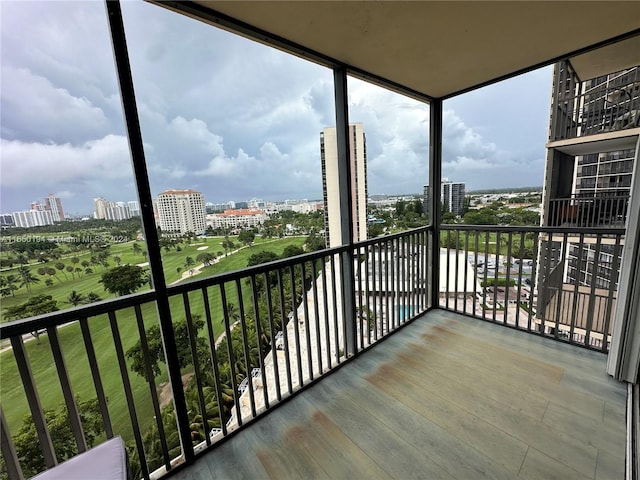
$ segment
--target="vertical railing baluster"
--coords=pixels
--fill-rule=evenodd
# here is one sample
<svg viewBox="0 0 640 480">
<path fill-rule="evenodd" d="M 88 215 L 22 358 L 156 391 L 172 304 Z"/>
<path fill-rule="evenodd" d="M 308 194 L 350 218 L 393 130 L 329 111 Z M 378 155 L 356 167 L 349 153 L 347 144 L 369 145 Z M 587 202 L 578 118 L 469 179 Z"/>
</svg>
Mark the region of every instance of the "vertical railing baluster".
<svg viewBox="0 0 640 480">
<path fill-rule="evenodd" d="M 193 324 L 193 318 L 191 313 L 189 296 L 189 292 L 183 292 L 182 298 L 185 314 L 185 321 L 187 328 L 188 339 L 194 370 L 194 374 L 198 399 L 198 405 L 202 419 L 203 433 L 205 437 L 205 441 L 207 445 L 211 444 L 207 429 L 207 416 L 206 405 L 203 392 L 202 377 L 197 348 L 198 333 Z"/>
<path fill-rule="evenodd" d="M 511 279 L 510 275 L 512 262 L 512 244 L 513 240 L 512 236 L 512 232 L 508 232 L 507 237 L 507 246 L 506 259 L 505 261 L 506 265 L 505 288 L 504 311 L 503 320 L 503 324 L 507 324 L 508 322 L 509 300 L 509 296 L 511 285 L 510 281 Z"/>
<path fill-rule="evenodd" d="M 378 277 L 379 298 L 380 314 L 380 337 L 383 337 L 384 333 L 384 327 L 387 320 L 385 309 L 386 296 L 388 291 L 383 281 L 386 277 L 387 268 L 384 262 L 383 255 L 383 248 L 384 242 L 380 242 L 378 245 L 378 262 L 379 268 Z"/>
<path fill-rule="evenodd" d="M 146 377 L 148 385 L 158 432 L 161 449 L 165 466 L 167 470 L 171 469 L 170 459 L 168 454 L 169 450 L 167 446 L 162 418 L 158 400 L 154 374 L 151 365 L 150 356 L 144 323 L 141 310 L 140 304 L 136 304 L 134 308 L 140 341 L 140 345 L 142 350 Z"/>
<path fill-rule="evenodd" d="M 499 282 L 499 278 L 498 274 L 500 269 L 500 243 L 501 233 L 497 231 L 496 235 L 495 254 L 494 285 L 493 289 L 494 297 L 493 306 L 492 321 L 496 323 L 497 317 L 497 306 L 498 302 Z"/>
<path fill-rule="evenodd" d="M 240 409 L 240 400 L 238 390 L 235 354 L 233 350 L 229 312 L 226 293 L 226 289 L 224 283 L 219 284 L 223 315 L 223 319 L 225 334 L 225 341 L 229 362 L 231 378 L 230 378 L 234 404 L 238 426 L 242 426 L 242 417 Z"/>
<path fill-rule="evenodd" d="M 553 232 L 547 232 L 547 239 L 545 251 L 546 256 L 545 259 L 544 282 L 542 294 L 542 305 L 539 301 L 542 310 L 541 315 L 541 333 L 546 336 L 546 318 L 547 306 L 550 302 L 551 292 L 551 287 L 549 287 L 551 267 L 551 260 L 553 240 Z M 555 326 L 556 330 L 558 326 L 556 322 Z"/>
<path fill-rule="evenodd" d="M 454 291 L 454 309 L 457 313 L 459 311 L 458 306 L 459 284 L 458 286 L 459 280 L 459 268 L 460 246 L 460 234 L 459 230 L 454 230 L 455 238 L 455 268 Z"/>
<path fill-rule="evenodd" d="M 276 398 L 279 403 L 282 398 L 280 381 L 279 368 L 278 350 L 273 312 L 274 312 L 273 301 L 271 293 L 271 280 L 270 282 L 272 272 L 264 272 L 264 279 L 266 291 L 265 293 L 267 301 L 268 317 L 270 333 L 269 333 L 271 345 L 272 359 L 276 392 Z"/>
<path fill-rule="evenodd" d="M 91 335 L 88 324 L 87 318 L 81 318 L 79 321 L 85 347 L 93 381 L 96 392 L 98 403 L 102 418 L 106 437 L 108 440 L 114 436 L 108 408 L 107 399 L 104 390 Z"/>
<path fill-rule="evenodd" d="M 292 316 L 290 321 L 293 321 L 294 333 L 294 339 L 296 354 L 296 369 L 298 377 L 298 388 L 304 385 L 302 366 L 302 358 L 300 344 L 299 321 L 297 303 L 297 295 L 295 285 L 295 277 L 294 266 L 289 266 L 289 277 L 291 285 Z"/>
<path fill-rule="evenodd" d="M 144 450 L 144 445 L 142 439 L 130 381 L 121 339 L 115 311 L 109 311 L 108 315 L 118 363 L 130 417 L 142 473 L 145 479 L 149 479 L 149 473 Z"/>
<path fill-rule="evenodd" d="M 473 315 L 477 317 L 477 308 L 478 294 L 477 290 L 478 284 L 478 260 L 479 242 L 480 230 L 474 230 L 474 237 L 475 235 L 474 244 L 474 270 L 473 293 Z"/>
<path fill-rule="evenodd" d="M 334 344 L 336 360 L 336 364 L 341 364 L 340 355 L 339 328 L 338 319 L 338 307 L 337 303 L 338 299 L 337 293 L 338 287 L 336 280 L 335 255 L 331 255 L 330 260 L 330 268 L 331 280 L 332 290 L 331 288 L 333 304 L 332 307 L 333 311 L 334 331 Z"/>
<path fill-rule="evenodd" d="M 250 284 L 252 304 L 256 328 L 256 347 L 258 351 L 258 360 L 260 371 L 260 375 L 262 384 L 264 408 L 269 409 L 269 402 L 266 375 L 263 354 L 262 341 L 265 336 L 263 333 L 258 302 L 258 293 L 255 275 L 250 275 Z M 268 288 L 267 283 L 264 288 Z"/>
<path fill-rule="evenodd" d="M 57 463 L 56 456 L 44 415 L 26 351 L 23 342 L 22 336 L 17 335 L 10 338 L 12 348 L 21 380 L 34 424 L 39 442 L 47 468 L 53 468 Z"/>
<path fill-rule="evenodd" d="M 486 320 L 487 300 L 488 278 L 489 249 L 489 244 L 490 232 L 487 230 L 485 230 L 484 261 L 483 298 L 482 313 L 482 317 Z"/>
<path fill-rule="evenodd" d="M 392 292 L 391 328 L 394 329 L 397 327 L 397 319 L 399 315 L 399 295 L 397 283 L 398 273 L 398 267 L 399 253 L 397 247 L 397 240 L 391 240 L 391 276 L 390 280 Z"/>
<path fill-rule="evenodd" d="M 574 295 L 572 304 L 572 311 L 570 329 L 570 341 L 574 342 L 573 341 L 579 297 L 579 286 L 582 281 L 581 277 L 582 275 L 581 271 L 582 267 L 582 258 L 584 250 L 584 244 L 585 234 L 580 232 L 579 236 L 578 257 L 576 268 L 576 280 L 574 288 Z"/>
<path fill-rule="evenodd" d="M 365 301 L 367 316 L 366 322 L 367 324 L 367 342 L 369 346 L 372 342 L 372 328 L 375 329 L 375 303 L 371 305 L 371 290 L 369 285 L 370 279 L 370 251 L 371 245 L 364 248 L 364 259 L 365 281 Z"/>
<path fill-rule="evenodd" d="M 534 291 L 539 287 L 536 285 L 537 281 L 537 271 L 540 239 L 540 234 L 535 234 L 533 244 L 533 251 L 532 266 L 530 286 L 529 300 L 528 304 L 527 327 L 527 331 L 531 333 L 531 328 L 533 313 Z"/>
<path fill-rule="evenodd" d="M 451 270 L 450 265 L 450 237 L 451 231 L 447 229 L 446 234 L 446 265 L 445 280 L 446 284 L 444 289 L 445 297 L 444 301 L 446 309 L 449 309 L 450 295 L 450 286 L 451 288 L 450 275 Z M 440 246 L 440 253 L 442 250 L 442 246 Z"/>
<path fill-rule="evenodd" d="M 290 395 L 293 391 L 293 381 L 292 377 L 291 364 L 288 329 L 289 315 L 286 311 L 286 304 L 285 297 L 283 271 L 279 268 L 277 271 L 277 276 L 279 299 L 281 307 L 281 322 L 282 320 L 281 328 L 285 357 L 285 367 L 287 378 L 287 388 Z"/>
<path fill-rule="evenodd" d="M 515 319 L 515 323 L 516 327 L 520 328 L 520 315 L 522 292 L 523 273 L 523 269 L 525 246 L 525 241 L 526 233 L 524 230 L 520 232 L 519 240 L 519 253 L 518 257 L 519 261 L 517 287 L 516 315 Z"/>
<path fill-rule="evenodd" d="M 464 286 L 463 295 L 463 312 L 466 316 L 467 312 L 467 300 L 469 292 L 467 291 L 468 285 L 468 275 L 469 253 L 469 231 L 464 231 L 464 258 L 463 265 L 464 271 L 463 282 Z"/>
<path fill-rule="evenodd" d="M 252 418 L 256 416 L 256 408 L 254 390 L 253 384 L 251 355 L 250 350 L 251 348 L 248 335 L 244 304 L 244 300 L 240 278 L 238 276 L 235 280 L 236 293 L 238 301 L 239 319 L 244 358 L 245 362 L 245 379 L 247 380 L 251 413 Z"/>
<path fill-rule="evenodd" d="M 87 450 L 87 446 L 85 438 L 82 424 L 77 406 L 69 378 L 65 360 L 61 350 L 56 326 L 46 328 L 48 335 L 52 353 L 64 399 L 68 417 L 71 427 L 72 432 L 78 448 L 78 454 Z"/>
<path fill-rule="evenodd" d="M 561 285 L 558 290 L 556 297 L 556 313 L 554 321 L 556 326 L 554 336 L 557 340 L 558 336 L 558 332 L 560 324 L 560 320 L 564 317 L 561 312 L 564 301 L 564 291 L 563 284 L 561 278 Z M 568 234 L 565 232 L 563 235 L 563 241 L 561 247 L 562 252 L 562 256 L 559 260 L 558 265 L 556 265 L 555 269 L 560 268 L 564 270 L 567 260 L 567 251 L 569 247 L 568 238 Z"/>
<path fill-rule="evenodd" d="M 354 258 L 356 259 L 357 265 L 355 272 L 357 272 L 357 278 L 354 287 L 357 287 L 357 300 L 356 298 L 357 307 L 356 318 L 357 324 L 356 328 L 359 333 L 358 337 L 360 344 L 360 349 L 364 349 L 364 327 L 363 322 L 366 322 L 366 313 L 363 306 L 363 288 L 362 259 L 363 255 L 360 248 L 357 248 Z"/>
<path fill-rule="evenodd" d="M 316 345 L 315 344 L 316 351 L 316 356 L 318 368 L 318 375 L 322 375 L 324 370 L 323 367 L 321 335 L 320 322 L 320 313 L 319 311 L 320 307 L 317 284 L 319 280 L 318 276 L 317 265 L 320 259 L 315 259 L 311 262 L 313 282 L 312 283 L 312 291 L 313 297 Z"/>
<path fill-rule="evenodd" d="M 306 287 L 306 273 L 305 262 L 302 262 L 301 267 L 301 292 L 303 308 L 304 322 L 307 357 L 309 378 L 312 382 L 314 378 L 312 353 L 311 342 L 310 321 L 309 317 L 308 294 Z"/>
<path fill-rule="evenodd" d="M 331 342 L 330 327 L 329 302 L 330 293 L 327 287 L 327 270 L 330 266 L 330 262 L 327 262 L 327 257 L 322 257 L 322 270 L 321 270 L 323 298 L 323 309 L 325 328 L 325 337 L 326 361 L 328 370 L 332 368 Z"/>
<path fill-rule="evenodd" d="M 24 476 L 21 467 L 11 436 L 10 436 L 8 427 L 2 407 L 0 406 L 0 448 L 9 479 L 12 480 L 24 480 Z"/>
<path fill-rule="evenodd" d="M 590 346 L 591 333 L 593 325 L 593 317 L 596 294 L 596 288 L 598 272 L 598 268 L 600 263 L 600 253 L 602 236 L 598 235 L 597 237 L 593 263 L 592 268 L 591 282 L 590 295 L 586 315 L 585 332 L 585 345 Z M 587 261 L 587 271 L 588 269 L 588 259 Z"/>
<path fill-rule="evenodd" d="M 390 317 L 389 302 L 390 286 L 389 284 L 392 273 L 392 265 L 389 259 L 389 243 L 388 239 L 385 243 L 385 287 L 386 291 L 385 300 L 385 314 L 386 332 L 387 334 L 391 331 L 390 326 Z"/>
<path fill-rule="evenodd" d="M 615 245 L 613 251 L 612 264 L 611 271 L 612 275 L 609 281 L 609 286 L 606 303 L 604 318 L 605 319 L 603 331 L 602 351 L 607 351 L 609 342 L 609 332 L 612 322 L 614 299 L 614 293 L 617 289 L 618 278 L 622 249 L 622 237 L 620 234 L 616 234 Z"/>
<path fill-rule="evenodd" d="M 227 432 L 226 423 L 222 404 L 223 400 L 219 367 L 217 355 L 215 333 L 213 329 L 209 297 L 207 287 L 202 287 L 202 291 L 203 305 L 207 327 L 207 331 L 209 343 L 210 360 L 214 374 L 214 389 L 216 393 L 216 401 L 218 408 L 218 415 L 223 435 L 226 436 Z"/>
</svg>

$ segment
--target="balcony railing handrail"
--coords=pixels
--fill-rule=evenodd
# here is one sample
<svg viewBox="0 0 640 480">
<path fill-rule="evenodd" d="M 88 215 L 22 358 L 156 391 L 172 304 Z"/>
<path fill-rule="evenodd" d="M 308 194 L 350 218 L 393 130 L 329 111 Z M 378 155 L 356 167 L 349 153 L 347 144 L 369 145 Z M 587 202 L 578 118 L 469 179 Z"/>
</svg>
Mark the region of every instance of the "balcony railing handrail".
<svg viewBox="0 0 640 480">
<path fill-rule="evenodd" d="M 0 339 L 4 339 L 19 335 L 25 334 L 50 327 L 58 326 L 75 321 L 79 319 L 106 314 L 115 310 L 119 310 L 154 301 L 157 297 L 156 291 L 152 289 L 148 291 L 121 296 L 116 298 L 99 301 L 91 304 L 74 307 L 67 309 L 38 315 L 8 322 L 0 323 Z"/>
<path fill-rule="evenodd" d="M 603 235 L 614 237 L 618 235 L 625 235 L 625 228 L 610 228 L 604 233 L 601 228 L 587 227 L 564 227 L 532 226 L 480 225 L 458 224 L 443 224 L 440 229 L 453 231 L 457 230 L 466 231 L 496 232 L 507 233 L 537 233 L 566 234 Z"/>
<path fill-rule="evenodd" d="M 178 284 L 166 286 L 170 296 L 233 280 L 240 275 L 245 276 L 255 276 L 269 272 L 279 268 L 284 268 L 312 261 L 331 255 L 338 255 L 346 252 L 354 248 L 365 248 L 380 243 L 381 240 L 388 241 L 392 241 L 412 235 L 433 230 L 433 227 L 430 225 L 393 234 L 386 235 L 348 245 L 329 248 L 269 262 L 228 272 L 218 274 L 205 278 L 182 282 Z"/>
<path fill-rule="evenodd" d="M 39 315 L 8 322 L 0 323 L 0 339 L 4 339 L 19 335 L 23 335 L 50 327 L 63 325 L 84 318 L 107 314 L 112 311 L 134 306 L 153 301 L 157 298 L 157 293 L 153 288 L 145 292 L 135 293 L 63 310 Z M 272 271 L 312 261 L 332 255 L 339 255 L 353 248 L 363 248 L 380 243 L 382 239 L 386 242 L 396 240 L 407 236 L 432 230 L 434 228 L 431 225 L 356 243 L 352 246 L 346 245 L 317 251 L 228 272 L 217 274 L 201 279 L 197 279 L 168 286 L 167 290 L 168 296 L 173 296 L 228 282 L 241 276 L 245 277 L 256 276 Z"/>
</svg>

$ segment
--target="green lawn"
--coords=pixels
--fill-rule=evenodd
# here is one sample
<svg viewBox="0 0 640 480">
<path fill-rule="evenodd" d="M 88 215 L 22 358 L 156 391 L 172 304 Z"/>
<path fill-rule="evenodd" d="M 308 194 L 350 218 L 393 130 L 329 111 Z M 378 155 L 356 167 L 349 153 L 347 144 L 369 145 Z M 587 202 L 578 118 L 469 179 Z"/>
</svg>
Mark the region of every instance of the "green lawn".
<svg viewBox="0 0 640 480">
<path fill-rule="evenodd" d="M 97 355 L 102 379 L 109 402 L 110 413 L 115 432 L 122 435 L 127 440 L 132 438 L 132 430 L 109 322 L 105 315 L 89 319 L 95 351 Z M 57 408 L 63 401 L 62 395 L 47 336 L 43 334 L 39 344 L 34 340 L 26 343 L 26 348 L 43 407 L 47 409 Z M 84 400 L 95 398 L 95 391 L 79 326 L 74 324 L 58 330 L 73 389 Z M 29 413 L 23 389 L 11 350 L 0 354 L 0 395 L 11 433 L 16 434 L 24 416 Z M 248 258 L 253 254 L 265 250 L 280 254 L 289 245 L 303 246 L 304 237 L 288 237 L 275 240 L 259 240 L 256 244 L 229 255 L 192 278 L 201 278 L 246 267 Z M 103 268 L 98 266 L 98 273 L 73 280 L 69 278 L 64 283 L 48 288 L 41 283 L 33 287 L 33 294 L 45 292 L 54 296 L 62 308 L 68 307 L 63 301 L 72 289 L 82 293 L 93 291 L 105 298 L 109 297 L 98 282 Z M 163 264 L 169 283 L 178 278 L 177 267 L 183 265 L 187 255 L 194 257 L 203 251 L 217 251 L 222 238 L 211 238 L 198 242 L 209 246 L 208 250 L 196 250 L 203 245 L 182 246 L 182 251 L 163 252 Z M 153 419 L 151 400 L 148 384 L 140 377 L 129 370 L 139 421 L 143 431 Z M 117 317 L 124 351 L 132 347 L 139 339 L 135 316 L 132 308 L 118 312 Z M 216 336 L 222 331 L 222 311 L 219 288 L 209 288 L 207 292 Z M 122 256 L 122 263 L 144 263 L 144 256 L 133 254 L 132 242 L 112 245 L 112 255 Z M 182 295 L 170 297 L 171 310 L 174 321 L 185 317 Z M 189 303 L 192 313 L 204 315 L 202 292 L 196 291 L 189 294 Z M 146 327 L 157 323 L 155 305 L 150 303 L 141 306 Z M 234 288 L 229 288 L 227 301 L 238 304 L 237 293 Z M 29 296 L 20 293 L 13 302 L 24 301 Z M 248 286 L 242 280 L 243 297 L 247 292 Z M 166 372 L 156 382 L 166 381 Z"/>
</svg>

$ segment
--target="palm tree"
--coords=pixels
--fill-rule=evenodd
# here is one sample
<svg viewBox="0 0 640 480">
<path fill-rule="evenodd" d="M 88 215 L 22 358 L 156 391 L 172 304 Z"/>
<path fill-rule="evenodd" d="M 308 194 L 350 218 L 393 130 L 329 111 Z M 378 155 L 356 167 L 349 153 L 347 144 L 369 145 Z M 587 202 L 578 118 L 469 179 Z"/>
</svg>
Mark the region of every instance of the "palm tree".
<svg viewBox="0 0 640 480">
<path fill-rule="evenodd" d="M 186 270 L 189 270 L 191 276 L 193 273 L 191 269 L 191 267 L 196 264 L 193 258 L 189 256 L 188 255 L 185 259 L 185 261 L 184 265 Z"/>
<path fill-rule="evenodd" d="M 75 307 L 85 302 L 85 297 L 81 294 L 77 292 L 73 289 L 72 291 L 67 298 L 67 303 L 68 303 Z"/>
<path fill-rule="evenodd" d="M 18 279 L 15 275 L 11 274 L 4 277 L 3 276 L 5 283 L 6 281 L 6 287 L 9 291 L 13 297 L 15 297 L 15 293 L 13 292 L 19 288 L 18 283 Z"/>
<path fill-rule="evenodd" d="M 134 242 L 132 246 L 134 255 L 139 255 L 142 251 L 142 250 L 139 244 Z"/>
<path fill-rule="evenodd" d="M 93 303 L 97 302 L 101 300 L 101 297 L 95 293 L 93 292 L 89 292 L 86 297 L 85 302 L 86 304 Z"/>
<path fill-rule="evenodd" d="M 31 293 L 31 285 L 39 282 L 41 280 L 32 274 L 28 267 L 23 265 L 17 268 L 17 273 L 20 275 L 21 281 L 20 287 L 26 286 L 28 293 Z"/>
<path fill-rule="evenodd" d="M 59 262 L 54 265 L 56 269 L 60 271 L 64 274 L 65 278 L 66 280 L 67 278 L 66 273 L 64 273 L 65 267 L 64 263 L 60 262 Z"/>
<path fill-rule="evenodd" d="M 119 256 L 114 256 L 113 258 L 116 264 L 116 266 L 120 266 L 121 264 L 121 257 Z"/>
</svg>

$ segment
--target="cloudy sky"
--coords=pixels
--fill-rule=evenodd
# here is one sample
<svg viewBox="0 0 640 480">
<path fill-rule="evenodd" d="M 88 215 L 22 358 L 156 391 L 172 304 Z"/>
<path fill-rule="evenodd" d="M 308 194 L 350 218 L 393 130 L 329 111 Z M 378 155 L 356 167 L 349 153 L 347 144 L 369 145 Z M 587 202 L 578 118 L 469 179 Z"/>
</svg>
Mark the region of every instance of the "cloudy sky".
<svg viewBox="0 0 640 480">
<path fill-rule="evenodd" d="M 157 194 L 168 188 L 192 188 L 203 192 L 207 202 L 242 201 L 255 197 L 270 200 L 322 198 L 319 136 L 323 127 L 334 125 L 332 71 L 143 2 L 124 2 L 123 11 L 152 193 Z M 87 214 L 93 211 L 92 197 L 101 196 L 114 201 L 135 200 L 136 195 L 103 2 L 38 2 L 1 0 L 0 4 L 1 56 L 1 127 L 0 212 L 22 211 L 51 192 L 61 196 L 66 213 Z M 542 184 L 551 79 L 550 67 L 444 102 L 444 153 L 443 176 L 466 183 L 469 189 Z M 428 180 L 428 106 L 354 79 L 350 79 L 350 121 L 363 123 L 367 139 L 369 193 L 417 193 Z"/>
</svg>

